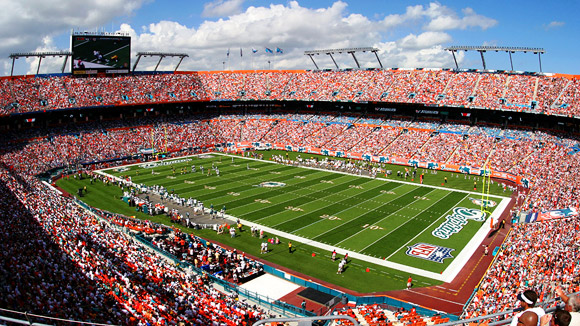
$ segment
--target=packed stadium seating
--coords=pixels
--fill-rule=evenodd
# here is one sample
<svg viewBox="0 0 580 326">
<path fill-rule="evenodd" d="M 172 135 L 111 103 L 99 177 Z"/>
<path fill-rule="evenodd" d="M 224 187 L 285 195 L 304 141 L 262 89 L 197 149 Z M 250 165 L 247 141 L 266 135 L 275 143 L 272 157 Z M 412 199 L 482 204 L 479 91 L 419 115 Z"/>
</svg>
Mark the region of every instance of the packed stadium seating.
<svg viewBox="0 0 580 326">
<path fill-rule="evenodd" d="M 377 304 L 371 305 L 362 305 L 354 307 L 345 307 L 334 312 L 337 315 L 346 315 L 352 317 L 359 322 L 360 325 L 377 326 L 430 326 L 449 322 L 449 317 L 442 317 L 437 314 L 429 317 L 418 314 L 414 309 L 407 311 L 403 309 L 390 309 Z M 340 321 L 332 324 L 333 326 L 340 325 L 353 325 L 345 321 Z"/>
<path fill-rule="evenodd" d="M 490 110 L 499 109 L 570 116 L 580 116 L 580 80 L 562 76 L 510 74 L 505 73 L 459 72 L 444 70 L 427 70 L 322 71 L 217 72 L 120 76 L 113 78 L 74 78 L 68 75 L 41 77 L 14 77 L 0 79 L 0 90 L 3 95 L 0 99 L 0 115 L 16 113 L 108 105 L 119 105 L 193 101 L 200 100 L 237 100 L 244 99 L 265 100 L 368 101 L 485 108 Z"/>
<path fill-rule="evenodd" d="M 578 206 L 580 199 L 578 138 L 539 131 L 505 129 L 491 126 L 444 123 L 437 121 L 410 121 L 357 115 L 267 114 L 209 116 L 200 114 L 183 118 L 141 118 L 128 121 L 94 122 L 55 128 L 40 128 L 4 134 L 0 150 L 0 224 L 4 230 L 12 229 L 0 243 L 0 287 L 10 295 L 0 296 L 0 307 L 80 320 L 128 325 L 189 323 L 193 325 L 247 325 L 267 315 L 262 309 L 245 305 L 207 285 L 204 278 L 172 264 L 138 245 L 116 226 L 152 227 L 105 214 L 102 220 L 76 206 L 71 199 L 58 195 L 32 176 L 54 168 L 127 157 L 151 147 L 184 153 L 189 149 L 236 141 L 277 143 L 295 146 L 311 146 L 337 150 L 491 168 L 527 177 L 532 181 L 532 187 L 516 209 L 537 211 Z M 441 70 L 379 70 L 375 71 L 325 72 L 188 73 L 76 79 L 69 76 L 0 78 L 0 115 L 93 106 L 228 99 L 347 101 L 375 101 L 466 106 L 579 116 L 580 82 L 566 77 L 457 72 Z M 535 288 L 543 300 L 552 297 L 556 286 L 565 284 L 567 292 L 580 291 L 579 265 L 566 263 L 578 261 L 579 223 L 577 218 L 516 226 L 505 242 L 496 262 L 491 266 L 472 302 L 464 312 L 469 318 L 508 309 L 516 293 L 525 288 Z M 194 239 L 185 244 L 185 236 L 172 230 L 170 238 L 152 241 L 160 249 L 188 255 L 194 265 L 212 267 L 205 263 L 208 256 Z M 389 316 L 375 306 L 344 310 L 369 324 L 402 325 L 414 316 Z M 231 273 L 225 278 L 234 279 L 232 268 L 241 258 L 233 258 L 215 267 Z M 412 319 L 412 324 L 418 326 L 442 322 Z M 192 253 L 189 249 L 189 243 L 197 247 Z"/>
<path fill-rule="evenodd" d="M 339 122 L 339 117 L 329 116 L 297 115 L 287 116 L 275 124 L 272 117 L 260 115 L 249 115 L 242 118 L 238 116 L 224 116 L 208 119 L 204 116 L 196 116 L 180 120 L 170 121 L 166 118 L 137 120 L 131 127 L 119 123 L 71 125 L 63 132 L 36 130 L 19 134 L 19 139 L 13 139 L 2 148 L 1 158 L 7 165 L 20 172 L 35 174 L 57 167 L 125 157 L 138 153 L 140 149 L 153 147 L 175 151 L 197 147 L 206 147 L 218 143 L 245 141 L 275 143 L 296 146 L 310 146 L 338 150 L 448 163 L 478 167 L 488 166 L 495 170 L 510 172 L 530 179 L 533 187 L 519 208 L 541 210 L 577 207 L 580 197 L 580 185 L 577 177 L 580 157 L 574 149 L 578 143 L 576 139 L 558 137 L 545 132 L 531 132 L 523 130 L 505 130 L 477 125 L 473 127 L 440 125 L 429 122 L 416 121 L 404 127 L 392 127 L 401 123 L 396 120 L 374 120 L 372 125 L 359 123 Z"/>
<path fill-rule="evenodd" d="M 192 325 L 247 325 L 263 317 L 264 311 L 237 301 L 236 297 L 220 293 L 210 286 L 202 275 L 198 275 L 146 250 L 113 223 L 101 222 L 92 214 L 84 211 L 69 198 L 61 196 L 32 177 L 16 174 L 2 167 L 0 171 L 2 228 L 10 228 L 0 245 L 3 258 L 0 267 L 3 289 L 7 287 L 12 289 L 0 297 L 0 307 L 63 318 L 112 324 L 137 325 L 148 323 L 158 325 L 172 325 L 182 321 Z M 235 267 L 240 258 L 225 254 L 233 262 L 223 262 Z"/>
<path fill-rule="evenodd" d="M 472 303 L 464 311 L 466 317 L 476 317 L 509 310 L 514 308 L 514 298 L 525 289 L 533 288 L 539 295 L 539 302 L 545 302 L 557 296 L 555 288 L 561 285 L 566 293 L 574 293 L 580 290 L 579 266 L 575 262 L 579 260 L 580 252 L 577 244 L 579 240 L 580 220 L 576 217 L 544 222 L 516 225 L 504 244 L 495 262 L 488 270 L 481 283 Z"/>
</svg>

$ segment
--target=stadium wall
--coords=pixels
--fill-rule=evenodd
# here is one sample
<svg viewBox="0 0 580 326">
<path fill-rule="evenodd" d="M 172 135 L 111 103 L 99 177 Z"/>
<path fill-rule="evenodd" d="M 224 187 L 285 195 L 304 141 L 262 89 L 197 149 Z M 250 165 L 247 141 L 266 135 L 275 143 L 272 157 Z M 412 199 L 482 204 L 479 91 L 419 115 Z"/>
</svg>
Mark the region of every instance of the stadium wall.
<svg viewBox="0 0 580 326">
<path fill-rule="evenodd" d="M 437 311 L 396 299 L 385 295 L 373 296 L 358 296 L 342 292 L 292 274 L 264 264 L 264 271 L 268 273 L 290 281 L 298 285 L 311 288 L 331 295 L 335 297 L 345 298 L 349 304 L 354 305 L 377 304 L 386 305 L 394 309 L 401 308 L 408 310 L 415 308 L 420 315 L 431 316 L 438 314 L 443 316 L 443 318 L 448 317 L 453 321 L 459 320 L 458 316 Z"/>
</svg>

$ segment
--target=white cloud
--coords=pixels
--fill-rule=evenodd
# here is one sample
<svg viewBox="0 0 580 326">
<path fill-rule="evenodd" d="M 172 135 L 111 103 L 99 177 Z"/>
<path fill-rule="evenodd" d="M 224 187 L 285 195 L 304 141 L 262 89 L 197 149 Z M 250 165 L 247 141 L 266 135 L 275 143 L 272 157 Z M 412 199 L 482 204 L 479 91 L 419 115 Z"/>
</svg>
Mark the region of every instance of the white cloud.
<svg viewBox="0 0 580 326">
<path fill-rule="evenodd" d="M 473 9 L 469 7 L 462 9 L 462 17 L 454 10 L 438 3 L 434 2 L 425 7 L 421 5 L 412 6 L 408 6 L 404 15 L 395 14 L 389 15 L 384 18 L 383 23 L 386 27 L 391 28 L 410 23 L 422 25 L 423 29 L 433 31 L 440 31 L 458 29 L 465 29 L 475 27 L 484 30 L 497 25 L 497 20 L 477 14 Z"/>
<path fill-rule="evenodd" d="M 399 15 L 401 14 L 392 14 L 387 16 L 383 19 L 383 23 L 385 27 L 390 29 L 392 28 L 396 28 L 410 21 L 416 21 L 420 20 L 423 16 L 423 8 L 420 4 L 415 6 L 407 6 L 405 14 Z"/>
<path fill-rule="evenodd" d="M 392 67 L 413 68 L 417 67 L 430 68 L 451 68 L 455 67 L 452 55 L 447 51 L 445 51 L 442 43 L 450 42 L 451 36 L 442 32 L 434 32 L 428 31 L 418 35 L 410 34 L 396 41 L 375 44 L 376 47 L 382 50 L 381 55 L 383 63 L 386 67 Z M 457 61 L 461 64 L 464 58 L 464 52 L 456 52 Z"/>
<path fill-rule="evenodd" d="M 462 18 L 454 12 L 440 6 L 431 4 L 431 5 L 427 11 L 431 14 L 432 19 L 425 27 L 425 29 L 438 31 L 456 29 L 464 30 L 468 28 L 478 28 L 485 30 L 494 26 L 497 25 L 497 20 L 477 14 L 472 8 L 466 8 L 462 10 L 463 16 Z"/>
<path fill-rule="evenodd" d="M 565 22 L 559 21 L 553 21 L 546 25 L 545 23 L 543 26 L 545 30 L 549 30 L 561 27 L 565 25 Z"/>
<path fill-rule="evenodd" d="M 437 32 L 429 31 L 418 35 L 410 34 L 405 37 L 397 42 L 400 48 L 406 50 L 408 49 L 413 50 L 417 50 L 429 48 L 451 41 L 452 37 L 448 34 L 443 32 Z"/>
<path fill-rule="evenodd" d="M 243 0 L 219 0 L 206 4 L 207 15 L 211 10 L 222 19 L 204 21 L 199 25 L 191 27 L 180 21 L 161 20 L 142 26 L 135 26 L 128 23 L 122 24 L 120 30 L 132 36 L 133 61 L 137 52 L 146 51 L 179 52 L 190 54 L 180 65 L 180 70 L 216 70 L 226 66 L 231 69 L 268 68 L 268 60 L 272 69 L 305 69 L 314 68 L 311 62 L 304 54 L 305 50 L 374 46 L 380 49 L 379 58 L 389 67 L 401 66 L 448 67 L 452 65 L 452 57 L 443 50 L 444 44 L 452 41 L 452 30 L 474 27 L 484 29 L 497 24 L 495 20 L 476 14 L 470 7 L 459 12 L 437 3 L 426 5 L 408 6 L 403 13 L 392 13 L 380 21 L 357 13 L 349 13 L 347 3 L 340 0 L 325 8 L 304 8 L 296 1 L 266 6 L 251 6 L 240 12 Z M 118 15 L 134 13 L 144 0 L 120 0 L 103 1 L 91 0 L 83 8 L 84 15 L 78 16 L 78 6 L 71 5 L 71 0 L 67 0 L 65 5 L 55 5 L 51 10 L 52 19 L 45 19 L 47 26 L 33 29 L 31 21 L 38 19 L 37 11 L 28 13 L 27 24 L 19 23 L 19 28 L 28 27 L 29 31 L 12 30 L 12 34 L 0 29 L 1 50 L 13 52 L 55 47 L 43 37 L 56 35 L 82 22 L 83 26 L 104 24 Z M 363 67 L 378 67 L 375 56 L 370 53 L 359 53 L 357 58 Z M 341 68 L 354 67 L 355 63 L 350 55 L 342 53 L 334 56 Z M 142 57 L 138 70 L 152 70 L 159 59 Z M 321 55 L 314 57 L 321 68 L 333 68 L 334 64 L 328 56 Z M 158 70 L 173 70 L 178 59 L 164 58 Z M 26 15 L 28 9 L 16 2 L 11 15 Z M 276 56 L 264 53 L 264 47 L 284 49 L 284 54 Z M 255 54 L 251 54 L 252 47 L 260 51 Z M 231 51 L 230 57 L 225 56 L 229 47 Z M 0 26 L 8 26 L 0 18 Z M 44 1 L 32 0 L 43 6 Z M 243 48 L 243 57 L 240 56 L 239 48 Z M 61 19 L 53 19 L 58 14 Z M 29 70 L 36 69 L 33 64 Z M 61 70 L 59 66 L 53 72 Z"/>
<path fill-rule="evenodd" d="M 64 57 L 48 57 L 44 58 L 43 57 L 40 73 L 49 73 L 60 72 L 64 61 Z M 47 36 L 42 39 L 42 44 L 32 51 L 37 52 L 50 52 L 59 51 L 59 50 L 54 43 L 52 37 Z M 38 68 L 38 58 L 34 57 L 30 57 L 25 59 L 28 66 L 27 74 L 35 74 Z"/>
<path fill-rule="evenodd" d="M 216 1 L 205 3 L 204 6 L 204 10 L 202 13 L 202 17 L 224 17 L 233 15 L 242 12 L 242 6 L 245 0 L 214 0 Z"/>
<path fill-rule="evenodd" d="M 380 37 L 381 25 L 362 15 L 346 13 L 347 4 L 340 1 L 333 3 L 330 7 L 313 9 L 302 7 L 295 1 L 291 1 L 287 5 L 273 4 L 267 7 L 249 7 L 244 12 L 214 21 L 205 21 L 196 28 L 190 28 L 175 22 L 164 21 L 146 26 L 143 32 L 133 37 L 133 50 L 138 51 L 176 51 L 189 53 L 192 59 L 183 63 L 180 69 L 221 69 L 227 49 L 231 47 L 230 66 L 236 69 L 250 66 L 253 57 L 254 66 L 263 68 L 269 58 L 273 68 L 305 68 L 308 64 L 307 58 L 303 54 L 304 50 L 361 46 L 367 46 Z M 272 56 L 264 53 L 265 46 L 272 49 L 279 47 L 285 50 L 283 55 Z M 251 55 L 251 47 L 258 49 L 259 53 Z M 241 46 L 244 50 L 244 56 L 240 59 L 239 52 Z M 124 29 L 133 31 L 132 27 L 127 25 Z M 169 62 L 165 68 L 171 68 Z"/>
<path fill-rule="evenodd" d="M 69 34 L 71 29 L 84 30 L 92 30 L 109 24 L 114 18 L 134 13 L 146 0 L 87 0 L 80 3 L 75 0 L 61 0 L 57 1 L 47 0 L 3 0 L 0 15 L 0 58 L 4 58 L 13 52 L 28 52 L 46 46 L 46 37 L 53 37 L 57 35 Z"/>
</svg>

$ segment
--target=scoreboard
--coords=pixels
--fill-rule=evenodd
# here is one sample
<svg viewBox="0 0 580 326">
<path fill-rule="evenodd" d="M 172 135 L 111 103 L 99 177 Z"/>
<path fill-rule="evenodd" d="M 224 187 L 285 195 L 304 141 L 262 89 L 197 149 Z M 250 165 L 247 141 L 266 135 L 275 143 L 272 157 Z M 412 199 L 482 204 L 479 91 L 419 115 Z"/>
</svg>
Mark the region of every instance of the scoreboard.
<svg viewBox="0 0 580 326">
<path fill-rule="evenodd" d="M 114 74 L 126 74 L 130 72 L 131 36 L 123 36 L 114 34 L 110 35 L 96 35 L 83 33 L 81 34 L 73 34 L 71 42 L 72 54 L 71 71 L 73 75 Z"/>
</svg>

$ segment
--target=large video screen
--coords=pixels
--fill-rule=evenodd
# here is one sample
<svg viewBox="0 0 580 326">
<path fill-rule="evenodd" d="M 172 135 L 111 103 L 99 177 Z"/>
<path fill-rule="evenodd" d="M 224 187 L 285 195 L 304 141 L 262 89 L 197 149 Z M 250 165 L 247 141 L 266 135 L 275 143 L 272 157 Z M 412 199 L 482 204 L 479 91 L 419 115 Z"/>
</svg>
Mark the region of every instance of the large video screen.
<svg viewBox="0 0 580 326">
<path fill-rule="evenodd" d="M 72 63 L 71 72 L 75 75 L 89 75 L 102 73 L 109 74 L 125 74 L 130 72 L 130 52 L 131 39 L 129 36 L 107 35 L 73 34 L 71 43 L 72 47 Z"/>
</svg>

